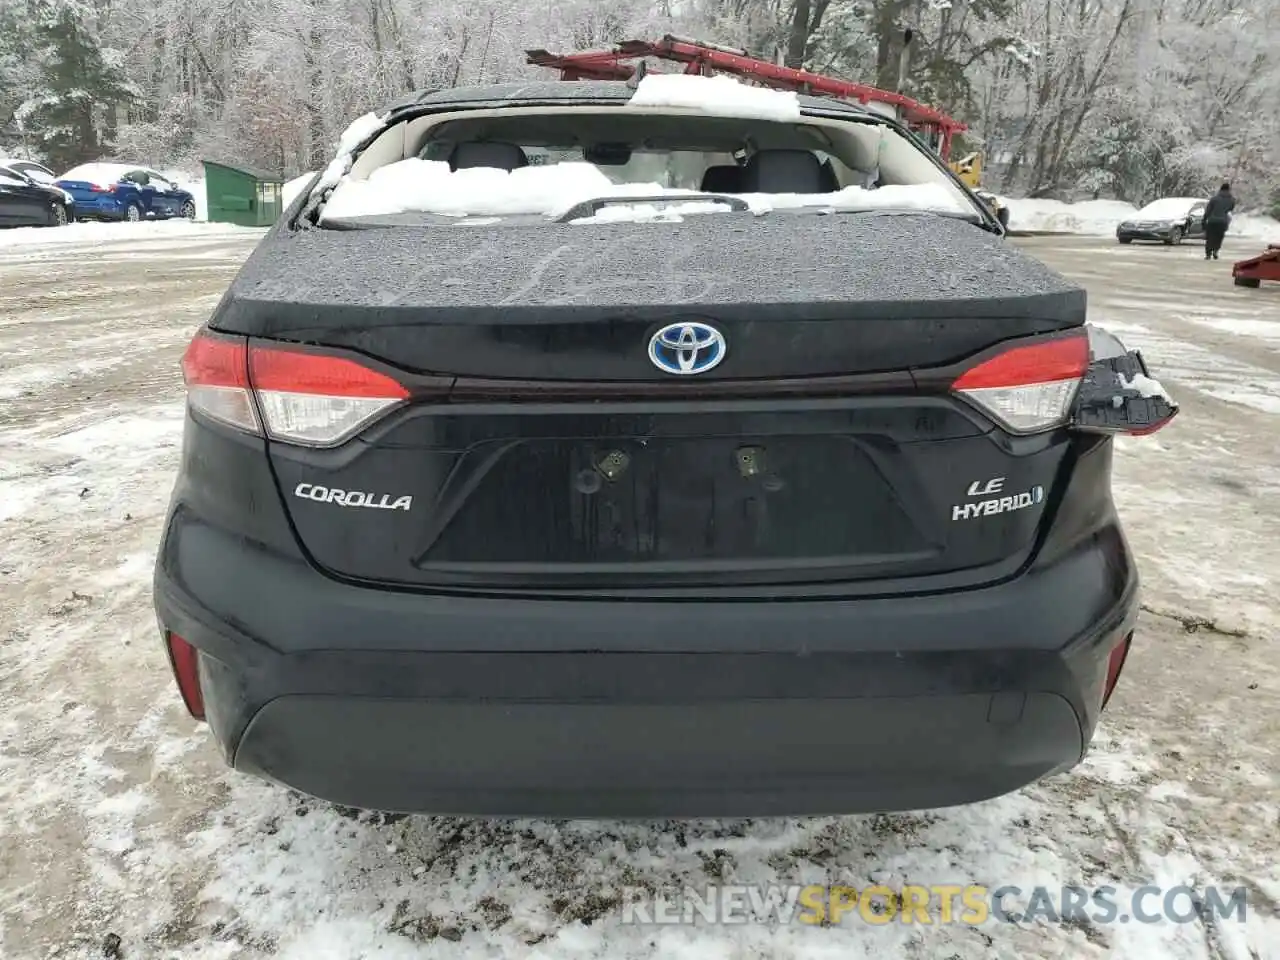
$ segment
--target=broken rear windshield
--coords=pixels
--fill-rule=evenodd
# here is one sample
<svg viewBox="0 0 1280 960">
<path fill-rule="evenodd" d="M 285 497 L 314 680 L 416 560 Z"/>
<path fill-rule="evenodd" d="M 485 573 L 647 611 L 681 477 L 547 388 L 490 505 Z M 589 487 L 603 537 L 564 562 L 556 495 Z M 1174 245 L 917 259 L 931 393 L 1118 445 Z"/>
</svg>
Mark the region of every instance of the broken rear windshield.
<svg viewBox="0 0 1280 960">
<path fill-rule="evenodd" d="M 643 219 L 678 220 L 688 215 L 801 208 L 928 210 L 952 215 L 977 213 L 972 203 L 921 147 L 884 123 L 811 117 L 789 122 L 621 108 L 561 107 L 492 110 L 410 120 L 387 140 L 406 144 L 408 157 L 370 148 L 340 181 L 322 210 L 322 222 L 421 214 L 422 222 L 560 221 L 577 223 Z"/>
</svg>

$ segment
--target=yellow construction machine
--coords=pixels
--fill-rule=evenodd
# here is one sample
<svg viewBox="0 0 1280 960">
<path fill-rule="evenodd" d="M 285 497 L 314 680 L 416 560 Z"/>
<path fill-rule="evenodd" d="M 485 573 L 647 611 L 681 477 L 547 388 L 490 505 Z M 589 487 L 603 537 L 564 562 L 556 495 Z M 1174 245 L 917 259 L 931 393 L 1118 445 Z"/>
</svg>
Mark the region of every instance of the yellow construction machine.
<svg viewBox="0 0 1280 960">
<path fill-rule="evenodd" d="M 974 152 L 948 164 L 951 170 L 987 204 L 1003 226 L 1007 229 L 1009 222 L 1009 209 L 993 194 L 982 188 L 983 155 L 979 152 Z"/>
</svg>

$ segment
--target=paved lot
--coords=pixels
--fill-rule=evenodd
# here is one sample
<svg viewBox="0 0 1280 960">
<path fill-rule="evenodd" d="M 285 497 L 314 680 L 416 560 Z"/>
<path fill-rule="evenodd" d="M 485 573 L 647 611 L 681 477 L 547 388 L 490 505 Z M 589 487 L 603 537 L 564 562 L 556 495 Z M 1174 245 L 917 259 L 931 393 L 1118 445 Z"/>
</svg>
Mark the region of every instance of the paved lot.
<svg viewBox="0 0 1280 960">
<path fill-rule="evenodd" d="M 1158 437 L 1119 443 L 1116 496 L 1143 573 L 1145 609 L 1137 645 L 1092 757 L 1074 773 L 974 807 L 897 816 L 666 824 L 499 822 L 353 816 L 224 771 L 200 727 L 182 716 L 159 648 L 149 604 L 150 567 L 180 442 L 182 403 L 177 361 L 193 330 L 208 314 L 257 236 L 249 234 L 0 251 L 0 882 L 0 958 L 97 956 L 152 957 L 504 957 L 887 957 L 1173 957 L 1256 960 L 1280 956 L 1280 655 L 1280 287 L 1250 291 L 1231 286 L 1228 261 L 1205 263 L 1196 248 L 1125 247 L 1086 238 L 1029 238 L 1017 242 L 1090 289 L 1092 317 L 1144 349 L 1155 372 L 1185 405 L 1182 417 Z M 635 928 L 620 923 L 617 886 L 705 883 L 710 877 L 740 883 L 933 883 L 1246 886 L 1248 922 L 908 926 Z"/>
</svg>

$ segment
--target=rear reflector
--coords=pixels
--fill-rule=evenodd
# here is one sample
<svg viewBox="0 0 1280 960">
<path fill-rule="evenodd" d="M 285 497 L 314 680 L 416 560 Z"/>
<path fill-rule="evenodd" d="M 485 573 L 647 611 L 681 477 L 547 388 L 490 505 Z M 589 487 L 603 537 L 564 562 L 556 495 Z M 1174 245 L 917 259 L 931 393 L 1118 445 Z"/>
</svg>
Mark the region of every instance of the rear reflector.
<svg viewBox="0 0 1280 960">
<path fill-rule="evenodd" d="M 184 639 L 170 631 L 167 635 L 167 643 L 171 664 L 177 684 L 185 705 L 192 717 L 199 720 L 205 719 L 205 711 L 198 670 L 198 651 Z"/>
<path fill-rule="evenodd" d="M 257 436 L 264 432 L 273 439 L 306 446 L 323 447 L 338 445 L 409 398 L 409 391 L 398 381 L 350 359 L 280 347 L 250 346 L 246 338 L 223 336 L 204 329 L 196 335 L 185 354 L 182 365 L 190 408 L 208 417 Z"/>
<path fill-rule="evenodd" d="M 1110 652 L 1107 663 L 1107 669 L 1103 688 L 1100 708 L 1105 708 L 1114 691 L 1128 654 L 1133 634 L 1129 633 Z"/>
<path fill-rule="evenodd" d="M 1088 338 L 1082 329 L 1081 334 L 1023 346 L 1013 346 L 971 368 L 959 377 L 951 387 L 954 391 L 984 411 L 1014 433 L 1033 433 L 1059 426 L 1066 421 L 1078 388 L 1089 362 Z"/>
</svg>

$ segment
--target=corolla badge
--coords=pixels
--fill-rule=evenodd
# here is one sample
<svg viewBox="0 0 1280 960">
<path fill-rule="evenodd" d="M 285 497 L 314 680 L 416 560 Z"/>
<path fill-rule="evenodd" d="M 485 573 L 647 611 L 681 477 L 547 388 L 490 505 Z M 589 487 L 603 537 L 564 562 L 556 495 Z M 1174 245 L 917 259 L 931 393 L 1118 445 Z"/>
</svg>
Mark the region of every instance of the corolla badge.
<svg viewBox="0 0 1280 960">
<path fill-rule="evenodd" d="M 703 373 L 719 365 L 726 355 L 727 345 L 724 336 L 715 328 L 703 322 L 681 322 L 667 325 L 658 330 L 650 340 L 648 350 L 651 362 L 660 370 L 675 375 L 693 375 Z"/>
</svg>

